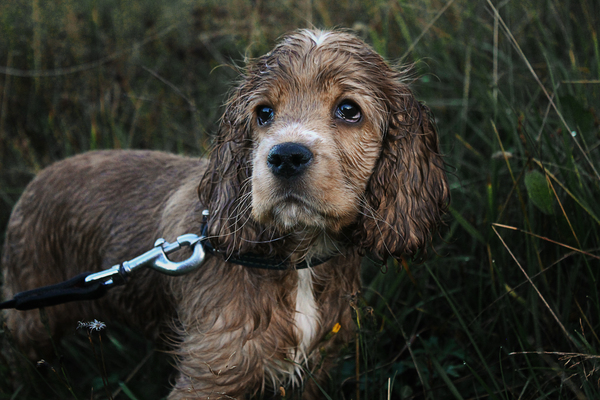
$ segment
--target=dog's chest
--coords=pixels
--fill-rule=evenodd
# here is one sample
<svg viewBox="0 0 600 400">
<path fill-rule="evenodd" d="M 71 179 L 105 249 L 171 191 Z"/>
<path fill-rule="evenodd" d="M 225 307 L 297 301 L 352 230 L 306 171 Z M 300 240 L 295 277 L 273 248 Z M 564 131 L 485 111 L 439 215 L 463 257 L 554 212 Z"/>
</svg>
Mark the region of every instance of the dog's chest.
<svg viewBox="0 0 600 400">
<path fill-rule="evenodd" d="M 299 344 L 296 356 L 297 361 L 305 361 L 301 359 L 306 357 L 308 349 L 316 334 L 319 322 L 319 314 L 313 290 L 312 273 L 309 269 L 298 270 L 298 283 L 296 297 L 296 311 L 295 315 L 296 331 L 299 338 Z"/>
</svg>

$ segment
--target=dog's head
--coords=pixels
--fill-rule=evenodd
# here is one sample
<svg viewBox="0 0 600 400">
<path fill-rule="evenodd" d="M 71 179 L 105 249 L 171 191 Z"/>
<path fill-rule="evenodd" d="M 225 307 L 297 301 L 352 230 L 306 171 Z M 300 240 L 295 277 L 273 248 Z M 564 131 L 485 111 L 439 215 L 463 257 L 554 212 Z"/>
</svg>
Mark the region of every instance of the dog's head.
<svg viewBox="0 0 600 400">
<path fill-rule="evenodd" d="M 370 47 L 352 34 L 338 31 L 330 32 L 303 30 L 284 37 L 271 52 L 253 61 L 227 103 L 208 168 L 199 188 L 200 199 L 210 210 L 209 235 L 215 237 L 218 247 L 229 253 L 253 251 L 264 244 L 266 253 L 294 234 L 306 236 L 325 236 L 382 257 L 410 255 L 427 244 L 449 202 L 449 192 L 442 159 L 439 154 L 437 133 L 426 108 L 417 101 L 403 81 L 403 73 L 394 70 Z"/>
</svg>

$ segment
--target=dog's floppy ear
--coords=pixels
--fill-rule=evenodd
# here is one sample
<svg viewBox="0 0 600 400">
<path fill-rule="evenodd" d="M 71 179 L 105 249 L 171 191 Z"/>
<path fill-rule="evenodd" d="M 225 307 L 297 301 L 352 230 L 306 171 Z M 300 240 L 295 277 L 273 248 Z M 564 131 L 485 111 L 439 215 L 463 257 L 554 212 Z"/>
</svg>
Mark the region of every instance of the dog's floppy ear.
<svg viewBox="0 0 600 400">
<path fill-rule="evenodd" d="M 388 98 L 390 110 L 380 156 L 368 184 L 365 195 L 365 203 L 356 233 L 356 244 L 363 250 L 371 253 L 378 258 L 385 259 L 389 256 L 398 258 L 403 255 L 412 256 L 420 249 L 425 249 L 449 204 L 449 190 L 443 160 L 439 151 L 437 132 L 427 107 L 419 103 L 405 85 L 397 83 Z"/>
<path fill-rule="evenodd" d="M 250 178 L 252 174 L 251 154 L 252 150 L 251 123 L 252 112 L 248 110 L 247 100 L 249 81 L 246 79 L 233 93 L 227 103 L 213 147 L 206 170 L 199 184 L 198 191 L 201 204 L 209 210 L 208 227 L 207 235 L 219 249 L 231 254 L 234 250 L 242 250 L 241 238 L 254 238 L 253 224 L 249 222 L 250 216 L 250 198 L 249 193 L 251 189 Z"/>
</svg>

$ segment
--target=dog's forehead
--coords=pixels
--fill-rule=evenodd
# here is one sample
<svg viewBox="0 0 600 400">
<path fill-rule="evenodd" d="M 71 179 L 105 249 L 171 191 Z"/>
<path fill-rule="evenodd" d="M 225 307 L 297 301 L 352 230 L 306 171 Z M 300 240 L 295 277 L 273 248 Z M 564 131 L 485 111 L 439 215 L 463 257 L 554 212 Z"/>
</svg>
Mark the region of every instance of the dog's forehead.
<svg viewBox="0 0 600 400">
<path fill-rule="evenodd" d="M 383 69 L 390 69 L 383 59 L 358 37 L 343 32 L 319 31 L 304 30 L 287 36 L 269 53 L 258 59 L 249 74 L 255 78 L 254 94 L 277 98 L 288 93 L 305 93 L 310 97 L 311 93 L 329 94 L 351 92 L 368 96 L 380 97 L 380 93 L 372 93 L 378 90 Z"/>
<path fill-rule="evenodd" d="M 363 41 L 354 35 L 345 32 L 331 31 L 302 30 L 282 38 L 272 51 L 259 58 L 254 70 L 265 78 L 270 76 L 283 78 L 304 77 L 312 81 L 327 79 L 341 75 L 348 77 L 354 72 L 363 74 L 368 73 L 372 74 L 387 66 L 382 57 Z"/>
</svg>

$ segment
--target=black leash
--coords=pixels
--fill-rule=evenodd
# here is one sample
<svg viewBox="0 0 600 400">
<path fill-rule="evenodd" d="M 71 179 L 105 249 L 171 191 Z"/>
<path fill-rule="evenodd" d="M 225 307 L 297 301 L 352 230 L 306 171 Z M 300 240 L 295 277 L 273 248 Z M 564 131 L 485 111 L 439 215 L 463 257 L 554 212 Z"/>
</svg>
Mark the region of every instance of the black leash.
<svg viewBox="0 0 600 400">
<path fill-rule="evenodd" d="M 13 299 L 0 303 L 0 309 L 4 309 L 13 308 L 19 310 L 28 310 L 75 301 L 98 299 L 106 293 L 109 287 L 98 281 L 94 282 L 90 284 L 85 282 L 85 278 L 92 273 L 83 273 L 64 282 L 27 291 L 21 292 L 15 295 Z"/>
<path fill-rule="evenodd" d="M 169 243 L 162 239 L 157 240 L 153 249 L 133 259 L 96 273 L 83 273 L 66 281 L 57 284 L 34 289 L 16 294 L 13 299 L 0 303 L 0 309 L 8 309 L 27 310 L 76 301 L 97 299 L 105 295 L 109 288 L 126 283 L 128 276 L 134 271 L 142 267 L 149 267 L 165 274 L 175 276 L 184 274 L 196 269 L 203 264 L 206 252 L 216 256 L 223 256 L 210 243 L 206 238 L 206 223 L 208 211 L 204 210 L 203 217 L 202 235 L 188 234 L 178 237 L 176 242 Z M 267 258 L 252 254 L 246 254 L 238 257 L 224 257 L 226 262 L 241 265 L 246 267 L 273 270 L 303 269 L 320 265 L 329 259 L 316 259 L 309 264 L 306 260 L 293 266 L 285 259 Z M 167 255 L 185 246 L 193 247 L 193 254 L 189 259 L 179 262 L 173 262 L 168 259 Z"/>
<path fill-rule="evenodd" d="M 98 280 L 90 282 L 85 280 L 93 273 L 83 273 L 66 281 L 53 285 L 45 286 L 16 294 L 13 299 L 0 303 L 0 309 L 8 309 L 13 308 L 19 310 L 27 310 L 51 306 L 75 301 L 92 300 L 100 298 L 108 292 L 108 289 L 115 286 Z M 232 257 L 227 259 L 228 263 L 238 264 L 246 267 L 273 270 L 287 270 L 291 268 L 290 264 L 284 260 L 276 259 L 267 259 L 257 255 L 247 254 L 239 258 Z M 295 266 L 295 269 L 304 269 L 310 267 L 305 260 Z M 323 260 L 319 259 L 311 264 L 311 268 L 323 263 L 328 260 Z M 209 253 L 214 254 L 218 253 L 211 246 L 210 249 L 205 245 L 204 247 Z"/>
</svg>

